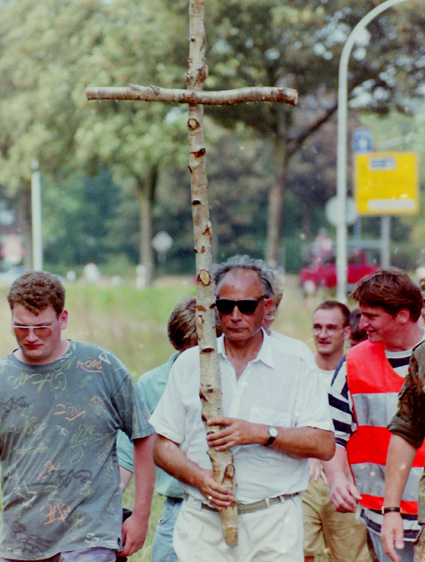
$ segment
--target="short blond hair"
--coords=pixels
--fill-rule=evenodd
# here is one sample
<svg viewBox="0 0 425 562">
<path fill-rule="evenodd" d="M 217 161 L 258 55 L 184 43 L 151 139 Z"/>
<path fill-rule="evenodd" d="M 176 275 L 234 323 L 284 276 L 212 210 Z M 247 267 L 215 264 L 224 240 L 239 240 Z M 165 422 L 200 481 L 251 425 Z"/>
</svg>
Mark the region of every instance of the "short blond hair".
<svg viewBox="0 0 425 562">
<path fill-rule="evenodd" d="M 192 296 L 189 296 L 182 299 L 175 307 L 171 313 L 169 318 L 167 327 L 168 337 L 170 341 L 176 350 L 181 351 L 198 343 L 198 339 L 196 329 L 196 298 Z"/>
</svg>

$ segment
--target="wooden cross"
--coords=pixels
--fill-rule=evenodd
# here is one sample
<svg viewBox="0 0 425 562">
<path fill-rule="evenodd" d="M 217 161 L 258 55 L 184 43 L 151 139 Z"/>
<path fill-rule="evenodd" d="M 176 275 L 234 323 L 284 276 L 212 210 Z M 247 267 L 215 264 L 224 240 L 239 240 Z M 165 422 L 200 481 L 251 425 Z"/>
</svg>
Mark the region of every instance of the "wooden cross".
<svg viewBox="0 0 425 562">
<path fill-rule="evenodd" d="M 230 105 L 248 102 L 276 102 L 297 105 L 297 91 L 281 87 L 270 88 L 262 87 L 245 88 L 225 91 L 203 91 L 203 84 L 208 75 L 208 68 L 205 62 L 206 38 L 204 23 L 204 0 L 190 0 L 190 34 L 189 67 L 186 77 L 186 89 L 170 89 L 153 86 L 130 85 L 126 87 L 91 87 L 86 89 L 87 100 L 133 100 L 184 103 L 189 105 L 188 129 L 189 133 L 189 168 L 191 176 L 191 197 L 196 263 L 197 328 L 200 352 L 201 376 L 200 396 L 202 401 L 202 416 L 205 423 L 208 418 L 222 416 L 221 395 L 221 385 L 216 345 L 215 314 L 215 299 L 212 275 L 212 230 L 210 221 L 207 190 L 208 185 L 205 164 L 205 156 L 206 152 L 203 135 L 203 105 Z M 218 452 L 210 448 L 208 453 L 211 459 L 214 477 L 218 482 L 234 490 L 234 466 L 231 450 Z M 224 537 L 227 543 L 232 546 L 237 544 L 237 506 L 234 505 L 220 512 Z M 207 432 L 218 431 L 218 427 L 205 426 Z"/>
</svg>

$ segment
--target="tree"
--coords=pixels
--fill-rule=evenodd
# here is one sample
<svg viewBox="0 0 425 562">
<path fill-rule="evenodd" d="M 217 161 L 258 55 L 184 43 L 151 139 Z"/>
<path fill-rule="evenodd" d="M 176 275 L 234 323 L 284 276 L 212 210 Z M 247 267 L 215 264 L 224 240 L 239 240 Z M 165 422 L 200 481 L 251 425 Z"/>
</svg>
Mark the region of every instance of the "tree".
<svg viewBox="0 0 425 562">
<path fill-rule="evenodd" d="M 76 134 L 79 160 L 86 164 L 93 158 L 98 158 L 113 171 L 115 181 L 119 184 L 131 185 L 137 194 L 140 213 L 140 261 L 145 267 L 147 284 L 151 282 L 153 270 L 153 259 L 151 243 L 153 206 L 161 170 L 171 162 L 178 162 L 185 150 L 186 132 L 186 120 L 179 110 L 158 106 L 142 106 L 134 103 L 120 104 L 113 102 L 103 102 L 92 106 L 92 111 L 85 111 L 85 117 Z M 112 4 L 108 16 L 109 20 L 104 39 L 85 59 L 85 86 L 89 85 L 95 77 L 107 83 L 120 84 L 135 80 L 158 81 L 166 74 L 169 82 L 181 83 L 181 74 L 177 77 L 178 66 L 174 62 L 187 44 L 183 40 L 187 27 L 187 16 L 170 14 L 161 3 L 142 5 L 123 0 L 118 5 Z M 165 27 L 171 31 L 168 41 L 163 41 L 161 36 Z"/>
<path fill-rule="evenodd" d="M 29 262 L 31 244 L 30 187 L 32 164 L 35 160 L 41 162 L 42 172 L 48 173 L 63 163 L 72 146 L 77 117 L 72 102 L 73 86 L 77 80 L 77 61 L 81 52 L 74 36 L 74 30 L 85 31 L 85 22 L 90 19 L 90 11 L 94 13 L 94 7 L 83 3 L 78 7 L 63 6 L 55 2 L 38 3 L 30 0 L 22 0 L 18 2 L 3 2 L 0 7 L 0 70 L 2 78 L 0 85 L 0 179 L 13 192 L 19 196 L 25 221 L 23 227 L 27 251 L 27 266 L 31 266 Z"/>
<path fill-rule="evenodd" d="M 131 184 L 139 197 L 143 233 L 140 239 L 142 257 L 149 281 L 152 269 L 151 230 L 152 204 L 161 167 L 177 156 L 184 133 L 184 124 L 179 128 L 179 113 L 159 108 L 143 108 L 130 104 L 126 106 L 107 103 L 89 106 L 84 97 L 84 89 L 94 74 L 110 82 L 127 82 L 130 76 L 154 78 L 166 74 L 171 81 L 176 74 L 173 62 L 182 40 L 181 21 L 156 3 L 155 8 L 147 3 L 137 5 L 128 0 L 100 3 L 89 0 L 56 2 L 51 0 L 41 3 L 34 0 L 21 0 L 17 2 L 5 2 L 0 7 L 0 44 L 2 55 L 0 62 L 2 77 L 0 88 L 0 180 L 20 195 L 25 204 L 30 201 L 29 190 L 32 161 L 38 160 L 44 176 L 74 172 L 76 167 L 89 173 L 96 169 L 99 161 L 111 170 L 117 183 Z M 159 39 L 166 22 L 171 27 L 170 40 L 166 43 Z M 27 210 L 27 247 L 30 248 L 30 214 Z M 186 30 L 187 16 L 183 21 Z M 169 134 L 163 134 L 164 127 Z"/>
<path fill-rule="evenodd" d="M 49 266 L 65 272 L 71 266 L 82 266 L 90 262 L 101 264 L 106 262 L 111 256 L 113 250 L 107 233 L 111 230 L 111 224 L 121 200 L 122 193 L 112 181 L 111 175 L 108 171 L 103 169 L 94 177 L 81 176 L 77 173 L 65 178 L 60 178 L 56 185 L 48 185 L 45 179 L 43 187 L 44 259 Z"/>
<path fill-rule="evenodd" d="M 27 248 L 31 248 L 30 233 L 29 191 L 32 161 L 39 160 L 44 183 L 49 176 L 55 186 L 58 179 L 78 171 L 95 174 L 100 160 L 113 174 L 114 180 L 133 202 L 131 191 L 139 195 L 144 212 L 140 228 L 146 228 L 142 261 L 150 263 L 151 257 L 149 228 L 152 206 L 156 200 L 156 190 L 164 170 L 171 165 L 183 170 L 186 166 L 185 117 L 179 107 L 168 108 L 148 104 L 104 102 L 88 104 L 82 92 L 94 79 L 104 84 L 156 83 L 172 87 L 182 87 L 186 56 L 187 0 L 160 0 L 154 3 L 136 3 L 125 0 L 98 3 L 93 0 L 44 0 L 6 0 L 0 4 L 0 181 L 19 197 L 26 216 Z M 324 182 L 317 176 L 313 152 L 305 163 L 307 152 L 315 150 L 313 140 L 335 111 L 337 66 L 344 41 L 355 24 L 376 4 L 375 0 L 360 0 L 349 4 L 340 0 L 287 1 L 283 4 L 277 0 L 230 0 L 226 3 L 208 0 L 207 7 L 210 75 L 206 82 L 205 90 L 259 84 L 273 86 L 277 84 L 295 85 L 302 101 L 294 112 L 281 106 L 246 105 L 242 113 L 227 109 L 206 109 L 207 115 L 238 131 L 241 123 L 262 141 L 261 160 L 274 153 L 267 163 L 266 182 L 262 172 L 258 181 L 258 193 L 265 186 L 276 204 L 268 206 L 274 217 L 266 222 L 262 215 L 257 223 L 270 224 L 266 255 L 277 262 L 282 226 L 299 211 L 297 207 L 301 199 L 306 230 L 315 211 L 312 205 L 330 194 L 331 172 Z M 411 1 L 386 12 L 374 21 L 350 60 L 350 89 L 355 95 L 355 109 L 365 107 L 383 114 L 390 108 L 404 110 L 405 103 L 423 82 L 424 18 L 419 0 Z M 228 221 L 241 220 L 237 199 L 232 191 L 234 213 L 224 205 Z M 296 209 L 284 214 L 278 210 L 283 204 L 286 185 L 293 193 L 285 201 Z M 230 240 L 234 231 L 241 232 L 247 225 L 222 225 Z M 300 178 L 300 169 L 314 173 L 310 181 Z M 250 180 L 250 194 L 256 190 L 254 170 Z M 220 197 L 226 196 L 223 173 L 221 177 Z M 333 146 L 332 136 L 326 131 L 327 143 Z M 254 250 L 263 251 L 261 243 Z M 305 202 L 311 199 L 311 209 Z"/>
<path fill-rule="evenodd" d="M 302 2 L 290 0 L 283 4 L 275 0 L 230 0 L 224 4 L 219 2 L 212 3 L 210 18 L 210 59 L 211 75 L 206 85 L 211 88 L 226 88 L 231 81 L 241 87 L 256 82 L 271 86 L 279 84 L 295 87 L 300 95 L 299 110 L 292 112 L 284 107 L 251 106 L 242 113 L 213 111 L 214 117 L 230 127 L 241 120 L 274 145 L 274 182 L 269 192 L 269 208 L 266 259 L 273 263 L 279 262 L 279 248 L 284 197 L 291 161 L 308 139 L 330 119 L 337 109 L 336 94 L 339 57 L 344 43 L 354 25 L 374 6 L 375 2 L 365 0 L 350 4 L 337 0 Z M 401 108 L 404 96 L 420 94 L 420 87 L 424 77 L 424 69 L 421 63 L 424 51 L 423 14 L 418 1 L 386 13 L 369 25 L 370 35 L 364 39 L 364 45 L 356 49 L 350 67 L 350 88 L 359 106 L 366 101 L 368 109 L 384 113 L 392 107 Z"/>
</svg>

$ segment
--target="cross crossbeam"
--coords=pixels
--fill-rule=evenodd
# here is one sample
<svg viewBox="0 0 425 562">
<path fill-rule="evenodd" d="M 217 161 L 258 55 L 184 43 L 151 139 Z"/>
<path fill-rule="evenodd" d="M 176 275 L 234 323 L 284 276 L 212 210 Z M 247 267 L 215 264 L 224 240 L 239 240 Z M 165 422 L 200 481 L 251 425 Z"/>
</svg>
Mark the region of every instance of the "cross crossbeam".
<svg viewBox="0 0 425 562">
<path fill-rule="evenodd" d="M 92 87 L 86 89 L 86 96 L 88 100 L 125 100 L 152 101 L 173 103 L 210 105 L 214 106 L 221 105 L 232 105 L 251 102 L 272 102 L 296 105 L 298 95 L 296 90 L 280 87 L 251 87 L 222 91 L 199 91 L 184 89 L 173 89 L 154 86 L 143 86 L 130 84 L 126 87 Z"/>
</svg>

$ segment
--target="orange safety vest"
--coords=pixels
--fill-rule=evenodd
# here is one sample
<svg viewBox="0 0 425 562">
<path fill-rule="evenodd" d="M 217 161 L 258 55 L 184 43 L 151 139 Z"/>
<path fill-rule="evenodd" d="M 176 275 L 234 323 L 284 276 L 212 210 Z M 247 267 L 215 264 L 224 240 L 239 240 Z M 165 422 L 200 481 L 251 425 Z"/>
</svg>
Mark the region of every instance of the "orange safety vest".
<svg viewBox="0 0 425 562">
<path fill-rule="evenodd" d="M 348 387 L 353 400 L 354 415 L 358 428 L 351 436 L 347 445 L 347 457 L 358 489 L 362 497 L 361 506 L 380 511 L 383 505 L 383 495 L 387 452 L 391 435 L 387 427 L 395 412 L 394 405 L 404 381 L 394 370 L 386 357 L 384 347 L 381 343 L 372 343 L 366 341 L 349 349 L 346 356 Z M 417 451 L 401 503 L 402 513 L 417 514 L 418 510 L 417 493 L 419 481 L 422 474 L 425 461 L 425 444 Z M 413 492 L 409 496 L 407 492 L 408 488 Z M 417 500 L 413 501 L 412 494 Z"/>
</svg>

